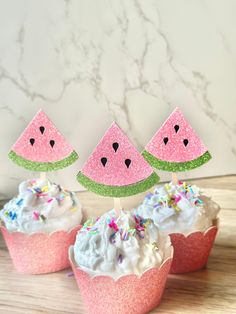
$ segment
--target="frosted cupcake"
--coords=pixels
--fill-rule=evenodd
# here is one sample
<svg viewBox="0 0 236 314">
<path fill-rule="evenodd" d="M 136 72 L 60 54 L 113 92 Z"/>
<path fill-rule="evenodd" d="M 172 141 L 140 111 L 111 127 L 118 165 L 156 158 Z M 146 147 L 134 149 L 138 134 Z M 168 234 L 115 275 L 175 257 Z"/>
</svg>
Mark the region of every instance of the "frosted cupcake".
<svg viewBox="0 0 236 314">
<path fill-rule="evenodd" d="M 153 221 L 161 228 L 161 232 L 166 234 L 170 233 L 172 243 L 174 247 L 174 255 L 171 272 L 177 273 L 193 271 L 201 268 L 205 266 L 217 232 L 217 223 L 215 219 L 219 210 L 218 205 L 205 196 L 200 196 L 200 192 L 197 187 L 179 183 L 177 175 L 180 172 L 187 171 L 198 167 L 206 163 L 211 159 L 211 155 L 209 151 L 190 124 L 186 119 L 178 106 L 157 131 L 146 145 L 142 154 L 152 167 L 172 173 L 172 184 L 160 188 L 155 191 L 154 195 L 148 195 L 138 210 L 144 217 L 152 217 Z"/>
<path fill-rule="evenodd" d="M 176 185 L 170 183 L 155 189 L 154 193 L 147 194 L 143 202 L 135 211 L 135 213 L 146 219 L 151 219 L 158 228 L 162 234 L 169 234 L 171 238 L 175 251 L 172 267 L 172 272 L 184 272 L 199 269 L 206 265 L 209 254 L 214 241 L 217 230 L 217 217 L 220 207 L 210 198 L 204 195 L 200 189 L 196 186 L 180 182 Z M 186 247 L 182 244 L 185 242 L 189 244 Z M 180 264 L 180 257 L 182 260 Z"/>
<path fill-rule="evenodd" d="M 159 304 L 165 285 L 167 275 L 169 271 L 172 258 L 172 250 L 168 236 L 160 237 L 157 228 L 148 220 L 144 220 L 125 212 L 121 211 L 122 206 L 119 198 L 134 195 L 145 191 L 157 183 L 159 178 L 119 126 L 114 121 L 95 148 L 78 174 L 77 179 L 84 187 L 97 194 L 114 198 L 114 207 L 116 211 L 112 211 L 104 215 L 96 222 L 88 221 L 77 235 L 75 245 L 70 248 L 69 253 L 72 267 L 83 299 L 90 313 L 105 314 L 111 313 L 122 314 L 139 314 L 147 312 Z"/>
<path fill-rule="evenodd" d="M 69 266 L 69 261 L 67 255 L 67 249 L 75 240 L 76 233 L 80 227 L 81 215 L 81 207 L 75 195 L 74 194 L 47 180 L 39 179 L 28 180 L 20 184 L 18 196 L 5 205 L 0 214 L 3 226 L 1 229 L 16 269 L 21 272 L 35 274 L 52 272 L 60 270 Z M 32 171 L 41 172 L 40 177 L 43 177 L 45 172 L 54 171 L 68 166 L 77 160 L 78 156 L 73 148 L 59 131 L 44 111 L 40 109 L 30 122 L 12 147 L 8 155 L 11 160 L 18 165 Z"/>
<path fill-rule="evenodd" d="M 167 275 L 171 264 L 172 250 L 168 236 L 160 236 L 158 230 L 150 220 L 146 220 L 132 214 L 124 211 L 117 217 L 115 211 L 113 210 L 101 216 L 95 223 L 91 220 L 87 221 L 77 235 L 76 241 L 69 251 L 71 262 L 82 297 L 90 313 L 146 313 L 159 304 L 165 284 Z"/>
<path fill-rule="evenodd" d="M 69 262 L 67 256 L 68 247 L 74 242 L 77 231 L 79 230 L 82 217 L 81 206 L 75 194 L 48 180 L 36 179 L 33 179 L 22 182 L 19 186 L 19 191 L 18 195 L 8 202 L 0 212 L 0 218 L 2 225 L 1 229 L 7 245 L 15 267 L 18 271 L 32 274 L 52 272 L 69 267 Z"/>
</svg>

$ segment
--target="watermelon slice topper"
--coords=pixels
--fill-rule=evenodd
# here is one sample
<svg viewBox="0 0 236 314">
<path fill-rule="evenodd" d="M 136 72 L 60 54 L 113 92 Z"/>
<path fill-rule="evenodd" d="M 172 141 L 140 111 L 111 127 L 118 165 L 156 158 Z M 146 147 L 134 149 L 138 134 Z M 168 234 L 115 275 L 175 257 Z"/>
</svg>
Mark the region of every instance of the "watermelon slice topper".
<svg viewBox="0 0 236 314">
<path fill-rule="evenodd" d="M 146 146 L 142 154 L 147 161 L 154 167 L 161 170 L 176 172 L 189 170 L 200 166 L 210 160 L 211 156 L 207 149 L 185 118 L 179 108 L 176 108 Z"/>
<path fill-rule="evenodd" d="M 91 191 L 104 196 L 121 197 L 132 195 L 142 192 L 150 188 L 158 182 L 159 178 L 157 175 L 130 141 L 117 124 L 114 121 L 98 144 L 77 176 L 77 180 L 86 188 Z"/>
<path fill-rule="evenodd" d="M 45 113 L 41 109 L 38 112 L 26 128 L 13 146 L 9 154 L 9 158 L 13 160 L 17 164 L 27 169 L 34 171 L 39 171 L 43 172 L 55 170 L 66 167 L 72 164 L 78 157 L 77 153 L 74 150 L 68 143 Z"/>
</svg>

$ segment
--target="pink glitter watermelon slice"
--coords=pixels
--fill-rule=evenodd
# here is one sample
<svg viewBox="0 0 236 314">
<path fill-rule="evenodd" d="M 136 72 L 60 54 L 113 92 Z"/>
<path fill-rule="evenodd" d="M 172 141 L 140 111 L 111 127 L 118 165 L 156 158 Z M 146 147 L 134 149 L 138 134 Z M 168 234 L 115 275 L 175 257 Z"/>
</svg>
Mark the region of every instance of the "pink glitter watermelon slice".
<svg viewBox="0 0 236 314">
<path fill-rule="evenodd" d="M 85 187 L 89 190 L 98 194 L 105 196 L 120 197 L 133 195 L 144 191 L 156 184 L 159 180 L 159 178 L 142 156 L 115 122 L 113 122 L 111 126 L 107 131 L 77 176 L 77 180 Z"/>
<path fill-rule="evenodd" d="M 17 164 L 27 169 L 35 171 L 51 171 L 66 167 L 73 163 L 78 157 L 77 153 L 73 149 L 48 117 L 41 109 L 38 112 L 26 128 L 13 146 L 9 154 L 9 158 L 13 160 Z"/>
<path fill-rule="evenodd" d="M 176 172 L 189 170 L 200 166 L 210 160 L 211 156 L 207 149 L 195 132 L 188 122 L 187 122 L 179 108 L 176 108 L 146 146 L 142 154 L 147 161 L 154 167 L 162 170 Z"/>
</svg>

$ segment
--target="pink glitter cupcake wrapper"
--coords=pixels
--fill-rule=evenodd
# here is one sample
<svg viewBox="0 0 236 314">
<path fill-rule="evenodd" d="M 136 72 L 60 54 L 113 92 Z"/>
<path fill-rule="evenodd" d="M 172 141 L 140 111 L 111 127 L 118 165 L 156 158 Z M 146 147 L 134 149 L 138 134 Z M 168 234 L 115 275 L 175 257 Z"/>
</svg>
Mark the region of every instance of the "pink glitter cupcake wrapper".
<svg viewBox="0 0 236 314">
<path fill-rule="evenodd" d="M 171 246 L 165 260 L 159 268 L 152 268 L 144 272 L 141 277 L 134 275 L 124 275 L 115 280 L 109 276 L 98 276 L 92 277 L 84 271 L 78 268 L 73 260 L 73 247 L 71 247 L 69 251 L 71 265 L 83 299 L 90 313 L 95 314 L 109 314 L 113 313 L 118 314 L 140 314 L 149 312 L 152 309 L 159 305 L 165 287 L 167 276 L 169 272 L 172 260 L 173 250 Z"/>
<path fill-rule="evenodd" d="M 210 252 L 214 243 L 215 238 L 218 230 L 218 220 L 216 224 L 209 228 L 204 232 L 197 231 L 190 234 L 186 236 L 180 233 L 176 233 L 170 234 L 171 241 L 174 248 L 174 254 L 170 272 L 174 274 L 179 273 L 185 273 L 189 272 L 196 271 L 205 267 L 207 263 Z"/>
<path fill-rule="evenodd" d="M 50 234 L 42 233 L 36 233 L 29 235 L 19 232 L 10 232 L 4 227 L 0 227 L 14 265 L 19 272 L 31 274 L 40 274 L 54 272 L 64 269 L 70 266 L 68 255 L 68 249 L 75 241 L 76 235 L 81 226 L 79 225 L 68 232 L 64 231 L 56 231 Z"/>
</svg>

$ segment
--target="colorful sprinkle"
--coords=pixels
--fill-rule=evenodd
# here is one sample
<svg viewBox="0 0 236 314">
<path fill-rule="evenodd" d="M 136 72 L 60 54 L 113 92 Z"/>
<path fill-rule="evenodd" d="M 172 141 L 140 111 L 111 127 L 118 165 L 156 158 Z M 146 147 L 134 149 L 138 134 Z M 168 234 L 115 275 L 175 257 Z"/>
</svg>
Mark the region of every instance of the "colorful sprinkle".
<svg viewBox="0 0 236 314">
<path fill-rule="evenodd" d="M 23 201 L 23 199 L 21 199 L 17 201 L 16 204 L 17 205 L 19 206 L 22 205 Z"/>
<path fill-rule="evenodd" d="M 119 254 L 118 259 L 118 263 L 121 264 L 123 262 L 124 256 L 121 254 Z"/>
<path fill-rule="evenodd" d="M 49 191 L 49 187 L 47 186 L 45 186 L 41 188 L 42 192 L 48 192 Z"/>
<path fill-rule="evenodd" d="M 40 214 L 39 212 L 34 211 L 33 214 L 33 219 L 35 220 L 39 220 Z"/>
<path fill-rule="evenodd" d="M 171 189 L 170 184 L 166 183 L 165 186 L 165 188 L 167 191 Z"/>
<path fill-rule="evenodd" d="M 34 190 L 35 192 L 40 194 L 41 193 L 42 193 L 41 189 L 39 187 L 35 187 Z"/>
<path fill-rule="evenodd" d="M 17 218 L 17 214 L 14 212 L 10 211 L 8 215 L 12 220 L 15 220 Z"/>
<path fill-rule="evenodd" d="M 181 195 L 174 195 L 174 202 L 177 204 L 181 199 Z"/>
<path fill-rule="evenodd" d="M 139 231 L 141 232 L 137 232 L 137 234 L 142 240 L 145 236 L 145 235 L 144 231 Z"/>
<path fill-rule="evenodd" d="M 128 232 L 132 235 L 134 235 L 136 231 L 136 229 L 132 228 L 131 228 L 127 230 L 129 231 Z"/>
<path fill-rule="evenodd" d="M 152 245 L 152 247 L 154 251 L 158 251 L 159 249 L 159 247 L 158 247 L 156 242 L 153 242 Z"/>
<path fill-rule="evenodd" d="M 114 219 L 112 219 L 108 225 L 111 229 L 112 228 L 117 232 L 119 229 Z"/>
<path fill-rule="evenodd" d="M 197 203 L 201 204 L 205 203 L 200 199 L 198 197 L 197 202 Z"/>
<path fill-rule="evenodd" d="M 116 233 L 114 233 L 110 235 L 109 240 L 110 243 L 113 244 L 116 242 L 115 239 L 115 237 Z"/>
<path fill-rule="evenodd" d="M 78 208 L 76 207 L 72 207 L 71 206 L 70 211 L 74 212 L 77 211 Z"/>
<path fill-rule="evenodd" d="M 152 199 L 150 198 L 154 195 L 152 193 L 148 193 L 145 197 L 147 199 Z"/>
<path fill-rule="evenodd" d="M 89 234 L 93 235 L 98 234 L 99 231 L 96 229 L 92 230 L 92 228 L 89 232 Z"/>
<path fill-rule="evenodd" d="M 40 215 L 39 218 L 41 222 L 45 222 L 46 221 L 46 217 L 44 215 Z"/>
<path fill-rule="evenodd" d="M 121 240 L 126 241 L 129 239 L 129 234 L 127 230 L 123 230 L 121 227 L 120 232 L 120 234 Z"/>
</svg>

